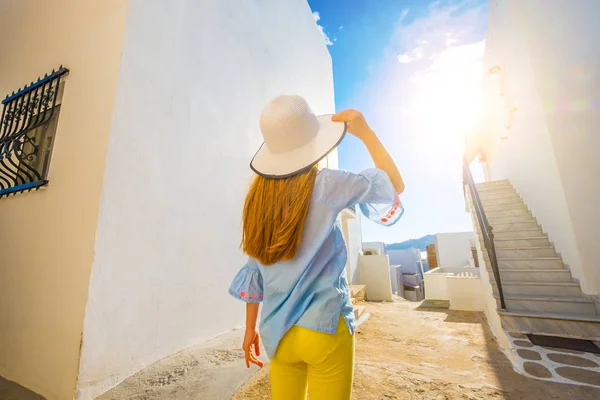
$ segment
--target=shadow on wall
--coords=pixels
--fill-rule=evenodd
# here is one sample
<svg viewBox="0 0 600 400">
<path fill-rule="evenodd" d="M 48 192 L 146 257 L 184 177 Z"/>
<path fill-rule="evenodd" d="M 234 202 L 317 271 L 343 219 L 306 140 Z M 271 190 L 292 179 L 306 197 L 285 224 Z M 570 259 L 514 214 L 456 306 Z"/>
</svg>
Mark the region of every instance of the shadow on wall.
<svg viewBox="0 0 600 400">
<path fill-rule="evenodd" d="M 5 400 L 46 400 L 46 398 L 27 389 L 14 382 L 5 379 L 0 376 L 0 399 Z"/>
</svg>

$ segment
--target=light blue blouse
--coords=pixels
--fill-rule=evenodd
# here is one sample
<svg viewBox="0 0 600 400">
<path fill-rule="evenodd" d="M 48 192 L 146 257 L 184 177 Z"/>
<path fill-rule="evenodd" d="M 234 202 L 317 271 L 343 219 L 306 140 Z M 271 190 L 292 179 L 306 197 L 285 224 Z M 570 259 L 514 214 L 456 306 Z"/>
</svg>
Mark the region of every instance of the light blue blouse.
<svg viewBox="0 0 600 400">
<path fill-rule="evenodd" d="M 229 290 L 231 295 L 245 302 L 263 302 L 259 331 L 269 358 L 273 358 L 279 342 L 286 332 L 295 324 L 312 330 L 334 334 L 341 313 L 351 334 L 355 331 L 354 314 L 345 269 L 347 254 L 342 232 L 336 217 L 344 209 L 358 204 L 365 217 L 389 227 L 399 220 L 404 211 L 399 198 L 387 174 L 380 169 L 370 169 L 358 174 L 337 170 L 324 169 L 317 176 L 312 198 L 303 233 L 303 237 L 295 259 L 288 261 L 282 261 L 266 267 L 251 258 L 235 277 Z"/>
</svg>

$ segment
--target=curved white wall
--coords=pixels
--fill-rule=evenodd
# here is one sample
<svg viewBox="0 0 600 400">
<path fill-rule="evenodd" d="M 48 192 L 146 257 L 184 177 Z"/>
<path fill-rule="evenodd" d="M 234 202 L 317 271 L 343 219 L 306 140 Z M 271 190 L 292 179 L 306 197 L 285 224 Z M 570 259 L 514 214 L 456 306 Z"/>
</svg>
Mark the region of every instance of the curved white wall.
<svg viewBox="0 0 600 400">
<path fill-rule="evenodd" d="M 519 21 L 523 29 L 523 38 L 530 54 L 533 76 L 541 98 L 556 162 L 580 259 L 580 266 L 577 271 L 584 291 L 589 294 L 600 295 L 600 254 L 597 250 L 600 233 L 600 214 L 597 209 L 600 202 L 600 184 L 597 179 L 600 168 L 600 159 L 597 154 L 600 144 L 598 129 L 600 122 L 600 26 L 597 18 L 600 13 L 600 2 L 592 0 L 578 1 L 575 8 L 572 3 L 559 0 L 536 0 L 532 2 L 520 2 L 516 14 L 521 16 Z M 557 22 L 548 25 L 549 20 Z"/>
<path fill-rule="evenodd" d="M 115 385 L 128 376 L 157 360 L 243 324 L 244 305 L 228 295 L 227 290 L 232 278 L 246 260 L 239 250 L 241 208 L 250 177 L 249 160 L 261 142 L 258 121 L 259 111 L 269 99 L 281 93 L 295 93 L 306 97 L 316 113 L 334 112 L 331 59 L 305 0 L 259 1 L 132 0 L 128 17 L 116 103 L 108 153 L 83 341 L 78 398 L 87 399 Z"/>
<path fill-rule="evenodd" d="M 475 241 L 475 232 L 456 232 L 454 233 L 439 233 L 435 235 L 437 259 L 438 266 L 442 268 L 455 268 L 466 267 L 470 266 L 469 261 L 473 258 L 472 245 Z"/>
<path fill-rule="evenodd" d="M 341 214 L 342 233 L 343 232 L 348 254 L 346 265 L 347 280 L 349 284 L 358 284 L 359 279 L 358 274 L 358 258 L 362 253 L 362 233 L 360 223 L 361 214 L 359 210 L 357 210 L 357 215 L 345 209 Z"/>
<path fill-rule="evenodd" d="M 491 13 L 485 59 L 486 72 L 494 65 L 502 67 L 502 74 L 485 78 L 488 139 L 486 147 L 492 179 L 510 179 L 569 266 L 574 276 L 580 280 L 584 292 L 596 295 L 600 293 L 600 253 L 596 252 L 597 241 L 600 236 L 600 214 L 596 211 L 600 200 L 600 187 L 597 177 L 600 166 L 600 159 L 594 154 L 600 146 L 600 136 L 597 132 L 600 85 L 600 29 L 595 18 L 600 12 L 600 2 L 593 0 L 580 0 L 576 7 L 564 0 L 497 0 L 490 3 Z"/>
</svg>

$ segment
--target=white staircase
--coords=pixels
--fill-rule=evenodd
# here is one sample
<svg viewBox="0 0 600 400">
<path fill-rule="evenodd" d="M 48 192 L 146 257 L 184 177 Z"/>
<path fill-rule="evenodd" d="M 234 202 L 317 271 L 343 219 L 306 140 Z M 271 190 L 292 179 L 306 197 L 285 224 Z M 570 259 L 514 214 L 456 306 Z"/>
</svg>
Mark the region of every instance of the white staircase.
<svg viewBox="0 0 600 400">
<path fill-rule="evenodd" d="M 600 340 L 600 313 L 593 301 L 582 293 L 579 283 L 574 279 L 554 247 L 516 191 L 508 181 L 494 181 L 476 185 L 478 194 L 489 222 L 493 229 L 498 265 L 506 306 L 506 310 L 501 311 L 497 287 L 476 215 L 473 212 L 473 219 L 496 300 L 504 329 L 510 332 L 530 333 L 595 340 Z"/>
</svg>

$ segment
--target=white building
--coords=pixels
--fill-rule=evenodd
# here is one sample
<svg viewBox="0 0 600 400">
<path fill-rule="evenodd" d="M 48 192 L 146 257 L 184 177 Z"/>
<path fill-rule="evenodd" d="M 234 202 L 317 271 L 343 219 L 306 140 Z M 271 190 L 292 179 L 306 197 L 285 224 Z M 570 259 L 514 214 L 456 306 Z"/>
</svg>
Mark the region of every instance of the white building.
<svg viewBox="0 0 600 400">
<path fill-rule="evenodd" d="M 350 285 L 359 283 L 358 270 L 358 262 L 359 258 L 362 254 L 362 234 L 361 217 L 359 207 L 352 207 L 344 210 L 340 215 L 340 222 L 342 227 L 342 231 L 346 242 L 348 260 L 346 264 L 347 280 Z"/>
<path fill-rule="evenodd" d="M 244 324 L 244 308 L 227 294 L 227 285 L 246 259 L 239 249 L 242 202 L 251 176 L 247 163 L 261 141 L 257 118 L 264 103 L 281 92 L 305 96 L 316 114 L 334 112 L 331 59 L 306 0 L 287 0 L 278 2 L 121 0 L 87 2 L 78 0 L 7 0 L 0 3 L 0 93 L 10 94 L 60 65 L 65 65 L 52 84 L 60 83 L 52 120 L 30 132 L 25 124 L 1 135 L 4 142 L 12 144 L 2 162 L 16 161 L 20 169 L 0 167 L 1 194 L 17 193 L 22 187 L 43 189 L 0 199 L 2 258 L 0 277 L 0 375 L 53 400 L 93 398 L 154 361 Z M 47 144 L 30 159 L 19 158 L 17 140 L 24 142 L 34 137 Z M 6 102 L 13 108 L 33 95 L 31 88 Z M 40 177 L 27 177 L 23 171 L 33 164 Z M 337 165 L 335 153 L 325 163 Z"/>
<path fill-rule="evenodd" d="M 594 0 L 573 2 L 558 0 L 491 0 L 485 58 L 485 117 L 481 136 L 467 147 L 470 162 L 480 150 L 488 182 L 477 186 L 483 207 L 495 234 L 495 245 L 507 310 L 500 310 L 498 286 L 492 275 L 479 221 L 474 216 L 474 225 L 479 232 L 480 257 L 485 258 L 488 268 L 482 268 L 482 280 L 486 280 L 488 301 L 486 314 L 501 344 L 506 345 L 501 328 L 511 331 L 600 340 L 600 254 L 597 250 L 600 233 L 600 183 L 597 178 L 600 171 L 600 159 L 596 154 L 600 146 L 599 124 L 600 106 L 600 27 L 596 21 L 600 11 L 600 3 Z M 470 201 L 475 215 L 475 204 Z"/>
<path fill-rule="evenodd" d="M 371 252 L 374 254 L 383 254 L 386 252 L 385 247 L 385 243 L 383 242 L 363 242 L 362 244 L 362 248 L 363 252 Z"/>
<path fill-rule="evenodd" d="M 476 261 L 477 255 L 475 250 L 476 246 L 476 234 L 472 232 L 454 232 L 450 233 L 436 233 L 435 238 L 435 245 L 437 264 L 436 268 L 428 271 L 424 274 L 425 290 L 425 299 L 435 301 L 440 300 L 447 301 L 450 309 L 470 311 L 480 311 L 484 310 L 485 301 L 482 290 L 480 270 Z"/>
<path fill-rule="evenodd" d="M 451 233 L 439 233 L 435 234 L 436 253 L 438 266 L 442 268 L 451 268 L 474 267 L 472 247 L 475 248 L 475 232 L 453 232 Z"/>
</svg>

